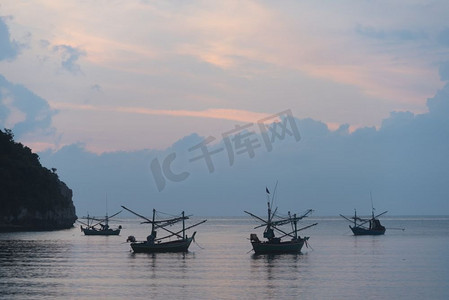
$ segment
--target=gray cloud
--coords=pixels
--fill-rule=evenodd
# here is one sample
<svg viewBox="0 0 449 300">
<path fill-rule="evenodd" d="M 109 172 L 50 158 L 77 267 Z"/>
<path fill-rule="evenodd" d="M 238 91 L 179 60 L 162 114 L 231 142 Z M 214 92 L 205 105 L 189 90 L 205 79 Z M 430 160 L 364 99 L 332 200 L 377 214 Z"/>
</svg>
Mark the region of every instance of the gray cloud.
<svg viewBox="0 0 449 300">
<path fill-rule="evenodd" d="M 449 28 L 446 28 L 439 33 L 438 38 L 438 42 L 442 45 L 448 47 L 449 47 Z"/>
<path fill-rule="evenodd" d="M 102 91 L 102 87 L 98 84 L 94 84 L 90 86 L 90 88 L 91 90 L 96 92 L 100 92 Z"/>
<path fill-rule="evenodd" d="M 67 45 L 58 45 L 53 47 L 53 51 L 60 53 L 62 61 L 61 62 L 61 67 L 66 70 L 74 74 L 80 73 L 81 69 L 78 63 L 79 58 L 86 55 L 86 53 L 84 50 Z"/>
<path fill-rule="evenodd" d="M 448 61 L 441 63 L 439 67 L 439 71 L 440 79 L 443 81 L 449 81 L 449 61 Z"/>
<path fill-rule="evenodd" d="M 23 86 L 11 83 L 4 77 L 0 74 L 0 127 L 6 127 L 7 118 L 10 117 L 14 110 L 23 115 L 23 120 L 17 121 L 11 129 L 12 129 L 16 137 L 20 138 L 23 135 L 38 130 L 49 131 L 51 128 L 51 121 L 52 117 L 56 112 L 50 108 L 46 100 L 38 96 Z"/>
<path fill-rule="evenodd" d="M 444 121 L 449 122 L 449 83 L 447 83 L 444 88 L 438 91 L 434 97 L 427 100 L 427 106 L 430 112 L 430 116 L 424 115 L 424 117 L 429 118 L 431 117 L 435 119 Z"/>
<path fill-rule="evenodd" d="M 4 21 L 4 20 L 1 16 L 0 19 L 0 61 L 2 60 L 9 59 L 9 60 L 13 59 L 18 55 L 19 51 L 19 47 L 18 43 L 12 40 L 11 40 L 9 31 L 8 27 Z"/>
<path fill-rule="evenodd" d="M 38 44 L 43 48 L 48 48 L 50 46 L 50 42 L 47 40 L 42 39 L 40 40 L 39 40 Z"/>
<path fill-rule="evenodd" d="M 355 29 L 356 33 L 362 36 L 369 38 L 382 40 L 403 41 L 407 41 L 423 39 L 427 38 L 427 34 L 420 32 L 416 32 L 405 29 L 391 30 L 378 29 L 370 26 L 363 26 L 358 24 Z"/>
</svg>

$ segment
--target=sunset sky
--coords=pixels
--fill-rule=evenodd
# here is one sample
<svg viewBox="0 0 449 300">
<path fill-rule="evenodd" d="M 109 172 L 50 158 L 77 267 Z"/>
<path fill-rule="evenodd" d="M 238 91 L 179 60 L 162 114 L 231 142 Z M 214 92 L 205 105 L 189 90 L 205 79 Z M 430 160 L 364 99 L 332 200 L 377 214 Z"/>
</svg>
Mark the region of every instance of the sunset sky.
<svg viewBox="0 0 449 300">
<path fill-rule="evenodd" d="M 112 210 L 125 203 L 138 210 L 149 211 L 154 207 L 178 210 L 181 201 L 188 201 L 198 215 L 238 215 L 265 201 L 264 189 L 279 180 L 281 198 L 287 206 L 316 209 L 318 214 L 331 215 L 370 207 L 367 194 L 372 191 L 378 207 L 394 214 L 449 214 L 449 158 L 449 1 L 192 1 L 100 0 L 96 1 L 4 0 L 0 2 L 0 128 L 12 129 L 16 139 L 40 154 L 43 166 L 56 168 L 59 176 L 74 191 L 74 202 L 79 214 L 103 212 L 106 193 Z M 214 173 L 201 160 L 191 162 L 199 154 L 191 151 L 207 137 L 212 137 L 214 147 L 229 150 L 223 138 L 238 125 L 246 126 L 284 111 L 291 111 L 302 138 L 276 143 L 271 152 L 261 147 L 252 155 L 236 151 L 235 161 L 228 163 L 225 150 L 213 157 Z M 157 177 L 157 167 L 174 154 L 177 159 L 171 170 L 176 174 L 190 174 L 181 182 Z"/>
<path fill-rule="evenodd" d="M 22 107 L 15 104 L 13 92 L 3 89 L 1 105 L 10 109 L 0 122 L 3 127 L 12 128 L 27 117 L 27 108 L 40 117 L 46 114 L 51 119 L 47 126 L 37 126 L 19 134 L 19 139 L 38 151 L 48 148 L 56 149 L 72 143 L 81 143 L 91 151 L 98 152 L 150 148 L 163 149 L 182 137 L 194 132 L 203 135 L 218 134 L 236 123 L 250 122 L 290 108 L 298 119 L 308 117 L 325 122 L 332 130 L 347 122 L 352 130 L 365 126 L 379 126 L 391 111 L 427 112 L 426 100 L 445 84 L 440 79 L 440 69 L 449 59 L 449 27 L 447 20 L 449 5 L 447 1 L 288 1 L 281 2 L 257 1 L 6 1 L 1 2 L 0 39 L 1 50 L 0 73 L 10 85 L 23 87 L 42 100 L 42 107 Z"/>
</svg>

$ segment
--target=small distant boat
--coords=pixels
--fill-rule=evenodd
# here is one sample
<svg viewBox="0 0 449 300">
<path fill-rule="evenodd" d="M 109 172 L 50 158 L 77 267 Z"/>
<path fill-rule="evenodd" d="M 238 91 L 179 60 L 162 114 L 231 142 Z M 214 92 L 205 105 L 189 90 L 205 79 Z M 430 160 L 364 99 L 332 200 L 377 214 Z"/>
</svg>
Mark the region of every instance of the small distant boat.
<svg viewBox="0 0 449 300">
<path fill-rule="evenodd" d="M 346 217 L 340 214 L 340 216 L 352 223 L 353 223 L 353 226 L 349 225 L 350 228 L 354 235 L 358 236 L 363 235 L 381 235 L 385 234 L 386 229 L 380 222 L 378 218 L 388 212 L 385 211 L 375 216 L 374 213 L 375 210 L 372 204 L 372 213 L 371 217 L 367 218 L 359 218 L 355 209 L 353 217 Z M 371 205 L 372 203 L 372 196 L 371 198 Z"/>
<path fill-rule="evenodd" d="M 344 216 L 340 214 L 340 216 L 351 222 L 353 222 L 353 226 L 349 225 L 350 228 L 354 235 L 358 236 L 361 235 L 381 235 L 385 234 L 386 229 L 380 222 L 377 218 L 384 214 L 388 212 L 386 211 L 378 215 L 374 216 L 374 211 L 370 218 L 362 218 L 358 217 L 356 211 L 355 212 L 354 217 L 349 218 Z"/>
<path fill-rule="evenodd" d="M 301 238 L 297 232 L 311 227 L 317 225 L 317 223 L 298 229 L 298 221 L 308 216 L 312 211 L 311 209 L 307 210 L 303 215 L 299 216 L 295 214 L 291 215 L 289 212 L 287 217 L 282 217 L 276 214 L 277 208 L 272 212 L 274 193 L 270 205 L 270 193 L 267 187 L 266 189 L 267 194 L 268 216 L 267 220 L 257 216 L 247 211 L 243 211 L 258 220 L 263 222 L 262 225 L 256 226 L 254 229 L 266 226 L 262 236 L 268 240 L 264 241 L 260 241 L 256 233 L 250 233 L 250 240 L 255 254 L 269 254 L 292 253 L 299 253 L 305 243 L 307 244 L 309 237 L 305 237 Z M 291 232 L 287 232 L 279 228 L 279 226 L 285 225 L 290 224 L 292 228 Z M 281 234 L 281 236 L 277 237 L 275 235 L 275 231 Z M 290 238 L 290 240 L 281 240 L 286 237 Z"/>
<path fill-rule="evenodd" d="M 87 222 L 77 221 L 86 226 L 87 227 L 80 226 L 81 231 L 86 235 L 97 235 L 106 236 L 115 235 L 119 235 L 122 228 L 120 225 L 114 229 L 109 227 L 109 222 L 112 218 L 122 212 L 120 211 L 110 216 L 106 213 L 106 215 L 104 218 L 92 217 L 88 216 L 82 218 L 87 220 L 85 221 Z"/>
<path fill-rule="evenodd" d="M 148 223 L 152 225 L 151 234 L 147 236 L 147 240 L 139 242 L 134 236 L 129 236 L 126 242 L 130 242 L 131 249 L 136 253 L 149 253 L 172 252 L 188 252 L 188 249 L 196 234 L 196 231 L 189 238 L 186 234 L 186 231 L 207 221 L 207 219 L 187 227 L 185 225 L 185 220 L 189 219 L 189 216 L 185 216 L 184 211 L 179 216 L 167 219 L 160 220 L 156 220 L 156 210 L 153 208 L 153 216 L 151 220 L 123 206 L 122 207 L 126 210 L 145 220 L 143 223 Z M 179 222 L 182 222 L 182 230 L 175 232 L 166 228 Z M 160 229 L 169 233 L 168 235 L 158 238 L 157 235 L 156 229 Z M 171 237 L 177 237 L 178 239 L 173 241 L 163 242 L 161 241 Z"/>
</svg>

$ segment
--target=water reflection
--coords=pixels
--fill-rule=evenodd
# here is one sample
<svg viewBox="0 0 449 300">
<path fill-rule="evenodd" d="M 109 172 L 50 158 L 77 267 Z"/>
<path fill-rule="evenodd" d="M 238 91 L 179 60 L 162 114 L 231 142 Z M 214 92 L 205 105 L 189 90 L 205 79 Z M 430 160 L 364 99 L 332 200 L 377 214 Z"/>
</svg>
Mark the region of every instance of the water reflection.
<svg viewBox="0 0 449 300">
<path fill-rule="evenodd" d="M 154 261 L 159 257 L 161 258 L 159 259 L 165 259 L 170 258 L 168 259 L 183 260 L 192 258 L 196 257 L 194 252 L 188 252 L 172 253 L 168 252 L 160 253 L 136 253 L 131 251 L 129 257 L 132 259 L 138 259 L 144 257 L 147 259 L 149 258 Z"/>
<path fill-rule="evenodd" d="M 257 260 L 262 259 L 268 261 L 281 260 L 285 259 L 289 257 L 294 259 L 296 261 L 298 260 L 300 256 L 305 255 L 300 252 L 301 253 L 297 253 L 279 254 L 257 254 L 253 253 L 251 256 L 251 257 L 253 260 Z"/>
<path fill-rule="evenodd" d="M 300 270 L 301 266 L 301 262 L 305 260 L 307 256 L 301 253 L 295 254 L 275 254 L 261 255 L 253 254 L 251 257 L 251 269 L 258 272 L 265 271 L 267 275 L 267 280 L 275 279 L 280 276 L 282 276 L 282 272 L 277 272 L 279 268 L 283 269 L 288 268 L 290 272 L 294 273 Z"/>
<path fill-rule="evenodd" d="M 439 222 L 424 224 L 432 234 L 428 235 L 421 225 L 405 224 L 413 234 L 392 234 L 375 237 L 342 236 L 340 229 L 335 227 L 335 222 L 323 223 L 319 235 L 313 237 L 315 251 L 304 249 L 302 254 L 261 255 L 247 254 L 249 246 L 246 236 L 248 223 L 234 226 L 216 221 L 221 225 L 200 236 L 206 248 L 187 253 L 132 254 L 129 244 L 122 244 L 123 237 L 93 238 L 82 236 L 77 228 L 71 231 L 0 235 L 0 299 L 7 299 L 130 299 L 276 299 L 357 299 L 361 296 L 371 299 L 377 298 L 396 299 L 407 298 L 422 299 L 449 299 L 447 284 L 449 264 L 445 259 L 449 248 L 449 231 Z M 129 231 L 139 233 L 140 223 Z M 145 230 L 141 228 L 141 235 L 145 235 Z M 417 244 L 427 246 L 416 248 Z"/>
<path fill-rule="evenodd" d="M 145 268 L 146 277 L 153 279 L 160 279 L 168 277 L 181 279 L 186 279 L 186 277 L 190 267 L 189 260 L 195 259 L 195 253 L 191 252 L 183 253 L 136 253 L 132 252 L 129 256 L 131 269 L 137 271 L 142 268 Z M 172 274 L 169 277 L 168 274 Z"/>
<path fill-rule="evenodd" d="M 285 295 L 289 291 L 296 290 L 297 293 L 301 290 L 300 286 L 304 284 L 302 283 L 304 271 L 303 268 L 306 268 L 308 254 L 297 253 L 295 254 L 273 254 L 259 255 L 253 254 L 251 257 L 251 265 L 250 272 L 252 282 L 258 282 L 261 288 L 264 289 L 264 293 L 268 298 L 273 299 L 283 296 L 297 296 L 300 294 L 290 295 Z"/>
<path fill-rule="evenodd" d="M 72 250 L 72 244 L 64 242 L 43 240 L 44 241 L 28 240 L 0 240 L 0 289 L 3 295 L 10 295 L 19 294 L 25 296 L 35 297 L 39 294 L 49 296 L 54 295 L 58 289 L 62 286 L 61 280 L 70 276 L 68 265 L 68 259 Z"/>
<path fill-rule="evenodd" d="M 350 237 L 354 239 L 353 244 L 353 252 L 355 256 L 361 252 L 363 252 L 364 254 L 377 255 L 383 254 L 383 250 L 384 242 L 386 237 L 381 235 L 377 236 L 356 236 Z"/>
</svg>

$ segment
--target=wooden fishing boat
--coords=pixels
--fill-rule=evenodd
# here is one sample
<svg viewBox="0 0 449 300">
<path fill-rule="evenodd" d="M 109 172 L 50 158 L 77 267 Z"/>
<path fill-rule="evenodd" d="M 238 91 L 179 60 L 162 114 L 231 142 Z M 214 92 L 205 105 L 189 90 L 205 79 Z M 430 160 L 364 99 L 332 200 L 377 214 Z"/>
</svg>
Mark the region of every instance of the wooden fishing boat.
<svg viewBox="0 0 449 300">
<path fill-rule="evenodd" d="M 247 211 L 244 212 L 264 223 L 254 228 L 266 227 L 262 236 L 267 240 L 262 242 L 255 233 L 250 234 L 250 240 L 255 254 L 269 254 L 292 253 L 299 253 L 305 243 L 307 247 L 308 237 L 300 237 L 298 234 L 299 231 L 312 227 L 318 224 L 316 223 L 306 226 L 302 228 L 298 228 L 298 222 L 312 213 L 311 208 L 299 217 L 295 214 L 291 215 L 289 211 L 287 216 L 281 216 L 277 214 L 277 208 L 272 212 L 272 208 L 276 187 L 270 204 L 270 193 L 267 187 L 266 189 L 267 197 L 268 213 L 267 220 L 257 216 Z M 283 225 L 287 225 L 290 224 L 292 228 L 291 232 L 287 232 L 280 228 L 279 227 Z M 281 234 L 281 236 L 277 237 L 275 235 L 275 231 Z M 281 240 L 284 238 L 291 238 L 288 240 Z"/>
<path fill-rule="evenodd" d="M 101 235 L 105 236 L 114 235 L 119 235 L 121 230 L 121 226 L 120 225 L 117 229 L 113 229 L 105 227 L 106 228 L 95 229 L 97 228 L 82 228 L 82 232 L 83 231 L 85 235 Z"/>
<path fill-rule="evenodd" d="M 386 211 L 375 216 L 373 210 L 371 218 L 364 218 L 358 217 L 355 210 L 354 216 L 349 218 L 344 216 L 340 214 L 340 216 L 349 221 L 353 222 L 353 226 L 349 225 L 350 228 L 354 235 L 358 236 L 361 235 L 381 235 L 385 234 L 386 229 L 380 222 L 377 218 L 384 214 L 388 212 Z"/>
<path fill-rule="evenodd" d="M 106 213 L 105 217 L 93 217 L 89 216 L 82 218 L 87 220 L 84 222 L 79 220 L 77 221 L 87 227 L 80 226 L 81 231 L 86 235 L 97 235 L 106 236 L 115 235 L 119 235 L 122 228 L 120 225 L 114 229 L 109 227 L 109 222 L 112 218 L 122 212 L 120 211 L 110 216 Z"/>
<path fill-rule="evenodd" d="M 371 217 L 365 218 L 358 217 L 355 209 L 353 217 L 346 217 L 340 214 L 340 216 L 352 223 L 353 223 L 353 226 L 349 225 L 351 230 L 355 236 L 366 235 L 381 235 L 385 234 L 386 229 L 380 222 L 378 218 L 388 212 L 386 211 L 382 212 L 382 213 L 375 216 L 374 213 L 375 210 L 373 206 L 372 197 L 370 192 L 372 211 Z"/>
<path fill-rule="evenodd" d="M 131 246 L 132 250 L 136 253 L 150 253 L 173 252 L 188 252 L 188 249 L 196 234 L 195 231 L 192 236 L 177 240 L 173 241 L 165 242 L 154 242 L 152 243 L 147 241 L 143 242 L 137 242 L 132 236 L 128 237 L 128 242 L 131 242 Z"/>
<path fill-rule="evenodd" d="M 188 252 L 188 248 L 195 237 L 196 231 L 189 238 L 186 234 L 186 231 L 207 221 L 206 219 L 193 225 L 186 227 L 185 220 L 189 219 L 189 216 L 185 216 L 184 211 L 178 216 L 172 216 L 172 218 L 156 220 L 156 210 L 153 208 L 153 216 L 151 220 L 123 206 L 121 207 L 146 221 L 142 223 L 152 224 L 151 233 L 147 238 L 146 241 L 137 241 L 134 236 L 128 236 L 127 242 L 130 242 L 131 249 L 136 253 L 149 253 L 172 252 Z M 182 229 L 176 232 L 165 228 L 175 224 L 182 221 Z M 168 232 L 168 235 L 158 238 L 156 229 L 160 229 Z M 163 242 L 161 241 L 172 237 L 176 237 L 178 239 L 171 241 Z"/>
</svg>

